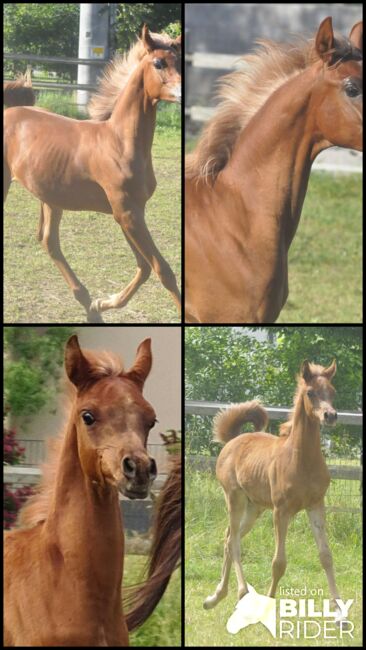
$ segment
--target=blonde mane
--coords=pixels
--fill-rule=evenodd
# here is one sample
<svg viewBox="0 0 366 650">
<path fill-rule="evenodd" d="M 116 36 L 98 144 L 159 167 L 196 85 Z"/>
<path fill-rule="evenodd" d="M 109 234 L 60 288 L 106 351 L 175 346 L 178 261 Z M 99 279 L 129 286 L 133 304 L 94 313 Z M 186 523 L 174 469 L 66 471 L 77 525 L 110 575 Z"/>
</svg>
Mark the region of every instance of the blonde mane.
<svg viewBox="0 0 366 650">
<path fill-rule="evenodd" d="M 186 178 L 214 182 L 218 174 L 227 164 L 239 135 L 276 89 L 314 63 L 317 59 L 314 43 L 314 39 L 304 40 L 300 38 L 294 42 L 281 44 L 268 40 L 257 40 L 258 48 L 254 53 L 246 55 L 239 60 L 239 69 L 223 77 L 219 82 L 217 98 L 221 100 L 213 117 L 205 128 L 195 151 L 186 157 Z"/>
<path fill-rule="evenodd" d="M 143 41 L 139 38 L 129 51 L 123 55 L 117 54 L 114 58 L 107 66 L 103 72 L 103 77 L 101 78 L 97 92 L 93 94 L 88 105 L 88 111 L 91 118 L 100 121 L 106 120 L 110 117 L 118 97 L 123 91 L 132 73 L 140 63 L 147 53 Z M 173 39 L 164 33 L 158 34 L 150 32 L 151 39 L 153 39 L 157 49 L 166 49 L 170 47 Z"/>
<path fill-rule="evenodd" d="M 76 388 L 65 376 L 66 394 L 65 398 L 68 414 L 67 421 L 64 427 L 56 437 L 49 438 L 47 442 L 47 458 L 46 462 L 42 464 L 42 477 L 36 489 L 36 493 L 28 499 L 26 503 L 19 512 L 17 523 L 18 527 L 27 528 L 34 526 L 46 520 L 51 499 L 55 483 L 57 471 L 66 434 L 69 429 L 70 419 L 72 416 L 72 410 L 76 394 Z M 89 362 L 92 366 L 92 374 L 94 378 L 102 378 L 107 376 L 116 377 L 124 374 L 124 365 L 122 360 L 119 356 L 106 352 L 94 352 L 83 349 L 83 355 Z"/>
</svg>

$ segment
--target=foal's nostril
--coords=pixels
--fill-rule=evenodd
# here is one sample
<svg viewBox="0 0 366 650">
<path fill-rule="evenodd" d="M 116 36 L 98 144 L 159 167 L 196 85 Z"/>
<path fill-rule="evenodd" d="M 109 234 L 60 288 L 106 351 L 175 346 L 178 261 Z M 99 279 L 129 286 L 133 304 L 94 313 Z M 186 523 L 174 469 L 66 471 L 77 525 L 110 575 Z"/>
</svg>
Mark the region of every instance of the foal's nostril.
<svg viewBox="0 0 366 650">
<path fill-rule="evenodd" d="M 150 478 L 155 478 L 157 475 L 157 468 L 155 460 L 152 457 L 150 460 L 149 472 Z"/>
<path fill-rule="evenodd" d="M 337 420 L 337 412 L 335 411 L 325 411 L 324 416 L 325 421 L 328 422 L 333 422 Z"/>
<path fill-rule="evenodd" d="M 126 456 L 125 458 L 124 456 L 122 463 L 123 471 L 126 477 L 130 478 L 134 478 L 136 475 L 136 464 L 131 458 Z"/>
</svg>

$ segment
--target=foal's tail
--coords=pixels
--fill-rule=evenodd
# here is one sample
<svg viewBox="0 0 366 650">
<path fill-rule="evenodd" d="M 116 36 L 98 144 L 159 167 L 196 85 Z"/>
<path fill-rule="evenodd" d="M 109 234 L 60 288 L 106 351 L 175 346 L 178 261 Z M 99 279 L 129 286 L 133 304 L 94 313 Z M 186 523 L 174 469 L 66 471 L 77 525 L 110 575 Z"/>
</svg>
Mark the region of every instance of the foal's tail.
<svg viewBox="0 0 366 650">
<path fill-rule="evenodd" d="M 247 422 L 252 422 L 256 431 L 261 431 L 265 429 L 268 423 L 268 416 L 266 411 L 257 400 L 252 401 L 239 404 L 234 404 L 227 409 L 220 412 L 215 416 L 213 424 L 213 430 L 214 440 L 225 443 L 242 433 L 242 425 Z"/>
<path fill-rule="evenodd" d="M 148 567 L 148 576 L 146 582 L 135 587 L 124 589 L 123 599 L 127 612 L 125 616 L 128 629 L 131 631 L 140 626 L 151 614 L 159 602 L 164 593 L 173 572 L 179 563 L 181 551 L 181 460 L 179 455 L 173 462 L 173 466 L 168 478 L 162 489 L 157 502 L 157 510 L 153 527 L 153 538 Z"/>
<path fill-rule="evenodd" d="M 6 107 L 23 106 L 33 106 L 35 103 L 35 95 L 32 87 L 31 80 L 29 75 L 23 75 L 15 81 L 7 82 L 4 83 L 4 104 Z"/>
</svg>

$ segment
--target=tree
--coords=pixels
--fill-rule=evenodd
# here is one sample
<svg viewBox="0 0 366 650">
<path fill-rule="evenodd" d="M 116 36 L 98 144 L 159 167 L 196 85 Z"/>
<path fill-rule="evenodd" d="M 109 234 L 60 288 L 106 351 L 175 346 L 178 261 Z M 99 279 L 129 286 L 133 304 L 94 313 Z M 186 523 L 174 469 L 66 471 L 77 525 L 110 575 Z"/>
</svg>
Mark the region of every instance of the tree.
<svg viewBox="0 0 366 650">
<path fill-rule="evenodd" d="M 37 412 L 54 397 L 56 384 L 63 363 L 64 343 L 75 330 L 71 327 L 51 327 L 47 328 L 19 327 L 8 326 L 4 328 L 5 372 L 4 384 L 5 398 L 5 411 L 18 416 L 27 416 Z"/>
<path fill-rule="evenodd" d="M 295 388 L 295 378 L 304 359 L 329 366 L 333 358 L 337 358 L 338 370 L 333 382 L 337 392 L 336 407 L 340 410 L 360 410 L 362 402 L 361 396 L 362 374 L 362 327 L 314 327 L 233 327 L 198 327 L 185 329 L 185 375 L 186 399 L 207 400 L 227 402 L 238 402 L 259 398 L 265 405 L 291 407 Z M 186 445 L 191 451 L 211 453 L 218 448 L 212 441 L 212 422 L 210 418 L 186 416 Z M 331 438 L 340 450 L 347 447 L 348 451 L 359 444 L 344 426 L 338 425 Z M 265 340 L 260 340 L 253 335 L 259 333 L 266 334 Z M 279 424 L 271 423 L 271 429 L 276 430 Z"/>
</svg>

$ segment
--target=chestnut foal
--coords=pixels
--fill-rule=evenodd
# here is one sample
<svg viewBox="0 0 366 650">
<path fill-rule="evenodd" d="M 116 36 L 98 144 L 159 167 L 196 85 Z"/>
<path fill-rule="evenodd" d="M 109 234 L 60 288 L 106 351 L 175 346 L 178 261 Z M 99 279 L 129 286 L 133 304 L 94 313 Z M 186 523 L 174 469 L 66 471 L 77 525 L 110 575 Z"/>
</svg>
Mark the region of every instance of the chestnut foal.
<svg viewBox="0 0 366 650">
<path fill-rule="evenodd" d="M 293 46 L 261 41 L 262 50 L 243 58 L 249 66 L 224 78 L 222 93 L 223 101 L 205 131 L 194 153 L 187 157 L 185 193 L 185 305 L 187 322 L 216 323 L 271 323 L 277 319 L 288 295 L 288 251 L 298 226 L 313 161 L 319 152 L 334 145 L 362 151 L 362 21 L 355 24 L 348 39 L 334 35 L 330 16 L 322 21 L 314 40 Z"/>
<path fill-rule="evenodd" d="M 320 438 L 320 424 L 334 425 L 338 416 L 332 405 L 335 390 L 330 382 L 336 371 L 336 361 L 326 368 L 305 361 L 298 378 L 298 385 L 294 400 L 294 409 L 290 421 L 282 425 L 280 437 L 262 432 L 240 434 L 242 425 L 246 422 L 253 422 L 257 430 L 265 428 L 268 418 L 264 409 L 257 401 L 234 405 L 216 415 L 214 422 L 214 437 L 225 445 L 217 460 L 216 474 L 224 490 L 229 516 L 229 526 L 226 532 L 222 576 L 214 594 L 206 599 L 204 605 L 206 609 L 213 607 L 227 595 L 230 570 L 233 563 L 238 583 L 238 599 L 242 598 L 248 591 L 240 560 L 240 538 L 247 534 L 264 510 L 272 508 L 276 545 L 272 566 L 272 581 L 268 595 L 274 598 L 278 582 L 286 569 L 285 540 L 290 519 L 301 510 L 306 509 L 318 549 L 321 563 L 326 573 L 332 600 L 339 598 L 334 575 L 332 557 L 326 537 L 324 498 L 331 478 L 321 451 Z"/>
<path fill-rule="evenodd" d="M 180 471 L 178 466 L 168 479 L 159 500 L 158 526 L 154 528 L 153 545 L 147 582 L 134 589 L 133 609 L 126 614 L 122 606 L 122 584 L 124 557 L 124 534 L 118 492 L 132 499 L 141 499 L 147 496 L 157 473 L 156 463 L 147 452 L 148 435 L 156 420 L 154 408 L 143 398 L 143 386 L 151 368 L 151 343 L 149 338 L 140 344 L 133 367 L 125 371 L 121 360 L 108 354 L 81 350 L 76 336 L 72 336 L 66 345 L 65 364 L 71 397 L 69 417 L 65 429 L 56 441 L 49 463 L 45 466 L 40 491 L 24 506 L 20 516 L 20 527 L 5 533 L 4 642 L 6 646 L 128 646 L 128 632 L 146 620 L 161 597 L 177 562 L 180 550 Z"/>
<path fill-rule="evenodd" d="M 157 186 L 152 165 L 151 153 L 158 101 L 181 102 L 180 37 L 174 40 L 164 35 L 151 35 L 145 26 L 140 40 L 125 57 L 117 57 L 107 71 L 105 80 L 101 83 L 100 92 L 91 100 L 90 115 L 96 119 L 81 121 L 68 118 L 37 108 L 21 107 L 24 95 L 20 96 L 18 107 L 8 108 L 5 112 L 4 192 L 6 197 L 11 180 L 16 179 L 42 202 L 38 237 L 67 282 L 77 301 L 84 307 L 88 322 L 103 322 L 100 313 L 107 309 L 123 307 L 149 277 L 152 269 L 156 272 L 163 285 L 171 294 L 178 308 L 180 307 L 180 293 L 172 270 L 157 248 L 145 223 L 145 205 Z M 92 300 L 86 287 L 82 285 L 62 253 L 59 237 L 59 226 L 64 209 L 76 211 L 87 210 L 112 214 L 120 226 L 136 258 L 137 270 L 135 277 L 125 288 L 108 298 Z M 8 84 L 5 92 L 9 102 L 15 102 L 15 93 Z M 100 256 L 108 252 L 99 251 Z"/>
</svg>

